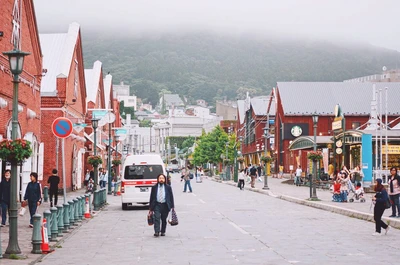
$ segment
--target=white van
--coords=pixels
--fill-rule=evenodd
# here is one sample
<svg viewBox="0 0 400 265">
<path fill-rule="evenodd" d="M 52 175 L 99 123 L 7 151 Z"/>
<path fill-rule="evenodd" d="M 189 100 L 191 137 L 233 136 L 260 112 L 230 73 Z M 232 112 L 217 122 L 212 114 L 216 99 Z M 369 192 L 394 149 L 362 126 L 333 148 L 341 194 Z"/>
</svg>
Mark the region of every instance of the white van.
<svg viewBox="0 0 400 265">
<path fill-rule="evenodd" d="M 150 197 L 151 189 L 157 182 L 157 175 L 162 174 L 167 175 L 163 162 L 160 156 L 155 154 L 146 154 L 142 155 L 131 155 L 127 156 L 123 164 L 121 180 L 121 195 L 122 209 L 125 210 L 130 206 L 135 204 L 148 205 Z"/>
</svg>

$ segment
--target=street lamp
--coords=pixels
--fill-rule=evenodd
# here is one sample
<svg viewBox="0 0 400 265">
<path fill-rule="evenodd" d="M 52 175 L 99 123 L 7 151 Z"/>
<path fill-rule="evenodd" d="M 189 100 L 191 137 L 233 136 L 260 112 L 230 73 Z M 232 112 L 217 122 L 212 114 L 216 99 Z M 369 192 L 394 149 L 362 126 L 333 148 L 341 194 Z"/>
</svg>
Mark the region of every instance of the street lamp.
<svg viewBox="0 0 400 265">
<path fill-rule="evenodd" d="M 267 157 L 267 155 L 268 143 L 267 143 L 269 136 L 269 118 L 267 118 L 267 122 L 264 128 L 263 127 L 264 135 L 263 134 L 265 142 L 264 145 L 265 149 L 264 150 L 264 156 Z M 268 167 L 270 162 L 265 162 L 265 172 L 264 181 L 264 185 L 263 189 L 265 190 L 269 190 L 268 183 L 268 179 L 269 169 Z"/>
<path fill-rule="evenodd" d="M 91 121 L 93 130 L 94 132 L 94 148 L 93 153 L 95 157 L 97 154 L 97 145 L 96 132 L 98 127 L 98 123 L 99 119 L 93 118 Z M 98 190 L 97 189 L 98 177 L 97 165 L 95 165 L 94 168 L 94 191 Z"/>
<path fill-rule="evenodd" d="M 18 225 L 17 202 L 18 187 L 17 182 L 18 175 L 17 168 L 17 162 L 12 160 L 11 165 L 11 172 L 10 195 L 9 224 L 10 224 L 9 233 L 9 242 L 5 254 L 20 254 L 21 252 L 18 243 Z M 18 121 L 18 98 L 19 76 L 23 70 L 24 57 L 30 54 L 19 50 L 20 49 L 16 49 L 7 52 L 3 52 L 4 55 L 8 56 L 9 60 L 10 70 L 13 75 L 13 94 L 12 117 L 12 129 L 11 136 L 13 141 L 17 139 Z"/>
<path fill-rule="evenodd" d="M 120 135 L 115 134 L 114 136 L 115 144 L 116 159 L 118 159 L 118 144 L 120 136 Z M 116 174 L 120 171 L 119 170 L 116 170 L 115 174 Z M 118 168 L 119 169 L 119 164 L 116 169 Z"/>
<path fill-rule="evenodd" d="M 228 180 L 228 175 L 229 177 L 231 176 L 227 174 L 229 173 L 228 158 L 228 152 L 229 142 L 226 142 L 226 154 L 225 158 L 226 166 L 226 170 L 225 175 Z"/>
<path fill-rule="evenodd" d="M 316 179 L 317 173 L 317 161 L 315 160 L 313 160 L 313 176 L 311 176 L 310 181 L 310 199 L 313 200 L 317 200 L 318 198 L 316 194 L 316 188 L 315 184 L 313 180 Z M 312 114 L 314 132 L 314 136 L 313 151 L 316 152 L 317 148 L 316 137 L 317 131 L 318 115 L 316 111 L 315 111 L 313 115 Z"/>
<path fill-rule="evenodd" d="M 238 160 L 237 162 L 238 153 L 241 155 L 242 155 L 241 151 L 238 152 L 237 149 L 237 144 L 238 142 L 236 142 L 234 148 L 234 164 L 235 162 L 234 167 L 234 182 L 238 182 Z M 241 147 L 241 143 L 243 139 L 243 137 L 242 136 L 239 136 L 239 141 Z"/>
</svg>

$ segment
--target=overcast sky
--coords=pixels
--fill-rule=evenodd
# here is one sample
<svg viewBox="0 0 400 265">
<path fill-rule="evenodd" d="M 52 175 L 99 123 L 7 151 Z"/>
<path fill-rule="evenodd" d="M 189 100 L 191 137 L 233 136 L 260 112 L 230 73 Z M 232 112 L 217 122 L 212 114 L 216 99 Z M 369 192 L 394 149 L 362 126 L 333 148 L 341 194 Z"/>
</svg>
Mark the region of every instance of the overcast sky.
<svg viewBox="0 0 400 265">
<path fill-rule="evenodd" d="M 115 30 L 132 34 L 175 32 L 197 30 L 212 30 L 218 32 L 240 34 L 251 32 L 264 35 L 281 34 L 285 36 L 329 39 L 340 41 L 348 40 L 359 42 L 364 42 L 400 51 L 400 29 L 398 20 L 400 8 L 400 0 L 110 0 L 34 0 L 37 18 L 40 32 L 56 31 L 66 32 L 69 22 L 78 22 L 82 27 L 83 34 L 92 30 L 101 31 Z"/>
</svg>

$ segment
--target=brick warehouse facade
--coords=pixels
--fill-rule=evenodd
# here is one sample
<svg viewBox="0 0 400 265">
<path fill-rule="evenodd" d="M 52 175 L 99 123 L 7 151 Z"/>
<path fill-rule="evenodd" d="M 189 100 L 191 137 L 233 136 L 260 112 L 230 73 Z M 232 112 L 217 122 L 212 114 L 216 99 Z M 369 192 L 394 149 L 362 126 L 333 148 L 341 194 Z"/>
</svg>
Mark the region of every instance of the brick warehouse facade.
<svg viewBox="0 0 400 265">
<path fill-rule="evenodd" d="M 20 76 L 19 90 L 19 94 L 18 98 L 20 111 L 18 116 L 19 126 L 18 136 L 30 140 L 32 144 L 33 155 L 19 169 L 22 177 L 18 181 L 19 190 L 24 194 L 26 185 L 30 181 L 29 176 L 30 172 L 38 172 L 40 177 L 42 177 L 42 165 L 43 152 L 39 152 L 42 148 L 41 141 L 42 139 L 40 131 L 40 94 L 42 67 L 42 57 L 41 48 L 39 43 L 38 30 L 32 1 L 26 0 L 4 0 L 0 6 L 0 31 L 4 34 L 0 39 L 0 138 L 7 138 L 11 139 L 11 126 L 12 108 L 13 90 L 12 75 L 9 69 L 8 58 L 1 53 L 12 50 L 14 46 L 19 47 L 22 51 L 31 53 L 25 59 L 23 68 L 23 72 Z M 8 165 L 0 162 L 1 174 Z"/>
<path fill-rule="evenodd" d="M 62 177 L 62 171 L 63 167 L 62 158 L 62 147 L 61 142 L 53 134 L 51 128 L 53 121 L 59 117 L 65 117 L 70 119 L 74 124 L 85 123 L 86 105 L 86 92 L 80 26 L 76 23 L 72 23 L 69 27 L 68 32 L 63 34 L 40 34 L 40 41 L 43 49 L 44 59 L 43 63 L 45 68 L 48 67 L 46 76 L 43 79 L 41 93 L 41 111 L 42 115 L 41 124 L 41 132 L 45 142 L 44 149 L 45 156 L 44 161 L 44 183 L 47 183 L 48 178 L 51 174 L 53 168 L 59 169 L 59 176 Z M 81 188 L 83 180 L 83 172 L 85 150 L 84 146 L 85 140 L 83 130 L 78 132 L 74 130 L 71 136 L 65 139 L 65 147 L 64 152 L 65 156 L 66 190 L 69 191 Z M 62 181 L 59 186 L 61 191 L 63 187 Z"/>
</svg>

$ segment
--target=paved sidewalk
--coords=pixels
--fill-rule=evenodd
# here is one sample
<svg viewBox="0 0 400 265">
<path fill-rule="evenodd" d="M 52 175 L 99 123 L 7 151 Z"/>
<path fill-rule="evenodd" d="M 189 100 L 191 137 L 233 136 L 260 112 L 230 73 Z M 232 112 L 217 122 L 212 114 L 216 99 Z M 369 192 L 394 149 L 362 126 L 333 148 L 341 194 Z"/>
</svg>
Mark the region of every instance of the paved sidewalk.
<svg viewBox="0 0 400 265">
<path fill-rule="evenodd" d="M 251 188 L 249 183 L 245 182 L 245 190 L 262 193 L 274 197 L 288 201 L 313 207 L 356 218 L 373 222 L 373 207 L 371 198 L 373 194 L 369 193 L 365 194 L 366 202 L 362 203 L 356 200 L 352 203 L 341 203 L 332 201 L 332 193 L 328 190 L 317 189 L 317 196 L 320 201 L 311 201 L 307 199 L 310 197 L 310 188 L 307 186 L 299 186 L 283 183 L 288 180 L 286 178 L 280 179 L 268 177 L 268 184 L 269 190 L 263 190 L 264 182 L 256 181 L 255 188 Z M 383 216 L 383 220 L 389 223 L 390 226 L 400 229 L 400 218 L 390 218 L 387 216 L 391 215 L 391 209 L 387 209 Z M 235 186 L 237 186 L 237 183 L 230 181 L 221 181 L 211 177 L 212 180 Z M 262 177 L 263 181 L 264 181 L 264 177 Z"/>
<path fill-rule="evenodd" d="M 40 254 L 31 254 L 32 248 L 32 235 L 33 229 L 29 227 L 29 221 L 30 217 L 28 207 L 24 216 L 18 216 L 18 244 L 22 253 L 20 254 L 27 256 L 27 259 L 21 260 L 12 260 L 3 258 L 0 263 L 1 264 L 30 264 L 40 257 Z M 1 237 L 1 242 L 2 254 L 4 255 L 8 245 L 9 238 L 9 234 L 8 215 L 7 216 L 7 225 L 1 228 L 0 227 Z M 67 193 L 67 201 L 68 201 L 84 194 L 85 194 L 85 189 L 81 189 L 79 190 Z M 50 203 L 48 199 L 48 202 L 43 202 L 41 206 L 39 207 L 37 212 L 43 217 L 43 213 L 45 210 L 50 209 Z M 60 241 L 67 237 L 74 232 L 75 228 L 68 233 L 63 235 L 63 237 L 58 237 L 58 241 Z M 63 195 L 62 194 L 58 198 L 58 204 L 64 204 Z M 49 242 L 49 246 L 53 246 L 59 242 Z M 80 222 L 78 227 L 88 221 L 82 220 L 84 221 Z"/>
</svg>

